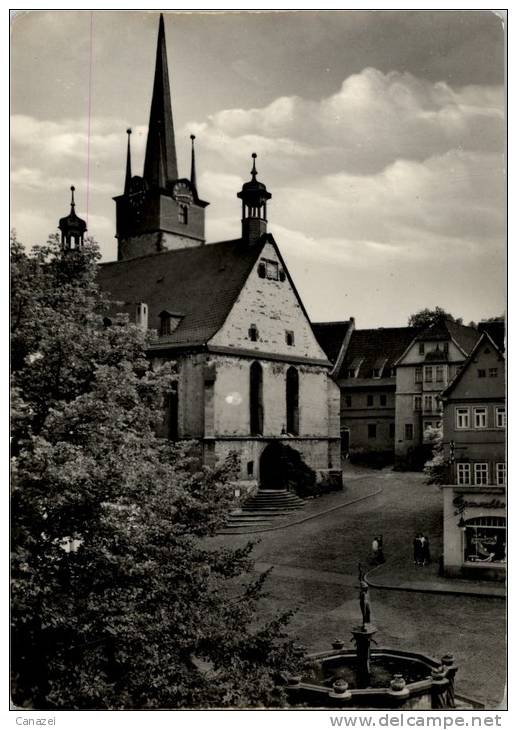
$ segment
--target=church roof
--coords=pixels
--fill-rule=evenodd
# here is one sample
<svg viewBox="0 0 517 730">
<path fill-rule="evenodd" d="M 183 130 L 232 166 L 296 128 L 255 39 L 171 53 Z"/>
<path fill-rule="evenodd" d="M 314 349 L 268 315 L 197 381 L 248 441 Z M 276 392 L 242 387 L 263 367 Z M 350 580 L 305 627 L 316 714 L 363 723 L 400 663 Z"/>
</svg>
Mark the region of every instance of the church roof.
<svg viewBox="0 0 517 730">
<path fill-rule="evenodd" d="M 342 322 L 326 322 L 312 323 L 312 328 L 316 338 L 320 346 L 324 351 L 331 363 L 335 363 L 339 355 L 345 337 L 351 325 L 350 321 Z"/>
<path fill-rule="evenodd" d="M 382 377 L 389 377 L 392 368 L 403 353 L 419 332 L 419 328 L 409 327 L 392 328 L 360 329 L 353 331 L 338 377 L 346 378 L 348 369 L 355 368 L 359 362 L 358 378 L 372 378 L 372 369 L 381 367 L 381 362 L 384 363 Z"/>
<path fill-rule="evenodd" d="M 245 246 L 240 238 L 208 245 L 176 250 L 159 252 L 137 258 L 99 264 L 98 280 L 101 287 L 117 304 L 111 308 L 111 313 L 125 312 L 134 320 L 137 302 L 145 302 L 148 307 L 149 329 L 159 329 L 161 311 L 181 312 L 184 316 L 174 332 L 161 341 L 168 345 L 204 345 L 221 328 L 262 249 L 263 245 Z"/>
</svg>

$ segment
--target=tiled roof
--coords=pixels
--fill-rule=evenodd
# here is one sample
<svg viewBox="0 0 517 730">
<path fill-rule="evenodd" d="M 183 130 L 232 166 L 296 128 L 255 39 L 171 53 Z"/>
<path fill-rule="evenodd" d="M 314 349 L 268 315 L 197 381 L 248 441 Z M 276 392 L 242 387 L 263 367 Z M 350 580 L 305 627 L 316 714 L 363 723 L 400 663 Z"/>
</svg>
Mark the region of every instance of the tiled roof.
<svg viewBox="0 0 517 730">
<path fill-rule="evenodd" d="M 454 339 L 463 350 L 467 356 L 476 343 L 479 338 L 479 333 L 475 328 L 462 325 L 450 320 L 442 319 L 422 331 L 417 336 L 417 341 L 437 341 Z"/>
<path fill-rule="evenodd" d="M 167 339 L 167 344 L 182 345 L 206 343 L 221 327 L 241 290 L 263 246 L 246 246 L 238 239 L 208 245 L 156 253 L 138 258 L 101 264 L 98 273 L 98 280 L 102 288 L 118 304 L 111 309 L 112 313 L 125 312 L 134 320 L 137 302 L 145 302 L 148 306 L 149 329 L 160 329 L 159 313 L 165 310 L 172 312 L 181 312 L 184 316 L 177 328 Z"/>
<path fill-rule="evenodd" d="M 480 333 L 486 332 L 491 338 L 499 349 L 504 353 L 505 347 L 505 324 L 504 319 L 500 321 L 480 322 L 478 326 L 478 329 Z"/>
<path fill-rule="evenodd" d="M 391 369 L 418 333 L 420 329 L 412 327 L 400 327 L 398 328 L 383 328 L 359 330 L 354 330 L 338 377 L 345 378 L 350 367 L 355 367 L 360 360 L 360 366 L 357 378 L 371 378 L 373 369 L 381 367 L 380 363 L 385 362 L 382 377 L 389 377 Z"/>
<path fill-rule="evenodd" d="M 335 363 L 337 359 L 346 334 L 351 324 L 350 320 L 343 322 L 321 322 L 312 324 L 312 328 L 315 336 L 319 344 L 324 351 L 331 363 Z"/>
</svg>

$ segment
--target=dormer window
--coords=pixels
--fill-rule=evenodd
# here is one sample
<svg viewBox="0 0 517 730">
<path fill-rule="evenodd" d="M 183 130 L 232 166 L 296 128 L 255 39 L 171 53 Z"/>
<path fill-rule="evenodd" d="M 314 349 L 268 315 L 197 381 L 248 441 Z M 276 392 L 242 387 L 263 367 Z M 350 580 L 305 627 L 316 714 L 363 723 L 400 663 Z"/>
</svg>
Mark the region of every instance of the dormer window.
<svg viewBox="0 0 517 730">
<path fill-rule="evenodd" d="M 251 324 L 251 325 L 248 331 L 248 335 L 251 341 L 254 342 L 258 341 L 259 332 L 257 327 L 255 324 Z"/>
<path fill-rule="evenodd" d="M 349 368 L 347 372 L 348 378 L 355 378 L 356 376 L 356 372 L 357 372 L 355 368 Z"/>
<path fill-rule="evenodd" d="M 380 368 L 374 368 L 373 371 L 373 378 L 377 378 L 377 379 L 381 377 L 381 372 Z"/>
<path fill-rule="evenodd" d="M 160 327 L 159 332 L 160 336 L 165 336 L 170 335 L 176 330 L 180 323 L 184 315 L 177 313 L 170 312 L 165 310 L 159 314 L 160 320 Z"/>
</svg>

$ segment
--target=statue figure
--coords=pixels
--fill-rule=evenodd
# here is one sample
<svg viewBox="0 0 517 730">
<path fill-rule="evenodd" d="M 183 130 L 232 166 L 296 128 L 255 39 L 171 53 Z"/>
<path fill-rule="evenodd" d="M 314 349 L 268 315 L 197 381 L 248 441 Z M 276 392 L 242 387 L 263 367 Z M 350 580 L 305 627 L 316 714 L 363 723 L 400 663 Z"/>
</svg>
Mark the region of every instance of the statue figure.
<svg viewBox="0 0 517 730">
<path fill-rule="evenodd" d="M 365 573 L 360 563 L 359 564 L 359 570 L 360 600 L 360 604 L 363 620 L 363 630 L 366 626 L 366 625 L 371 623 L 371 610 L 369 596 L 369 587 L 365 577 Z"/>
</svg>

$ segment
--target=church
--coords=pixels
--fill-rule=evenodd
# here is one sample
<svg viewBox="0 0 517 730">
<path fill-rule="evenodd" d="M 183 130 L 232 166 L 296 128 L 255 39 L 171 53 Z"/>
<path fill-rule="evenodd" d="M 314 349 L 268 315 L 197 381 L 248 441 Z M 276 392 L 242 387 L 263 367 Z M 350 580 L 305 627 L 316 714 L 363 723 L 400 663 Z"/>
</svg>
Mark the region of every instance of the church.
<svg viewBox="0 0 517 730">
<path fill-rule="evenodd" d="M 256 154 L 252 154 L 251 177 L 236 194 L 242 206 L 241 238 L 207 244 L 205 240 L 205 210 L 209 204 L 198 195 L 193 135 L 190 177 L 179 177 L 167 61 L 164 19 L 160 17 L 154 82 L 143 175 L 133 175 L 131 164 L 130 129 L 128 133 L 126 174 L 123 193 L 115 198 L 118 261 L 99 264 L 98 283 L 116 304 L 109 316 L 122 313 L 150 334 L 149 357 L 156 362 L 175 361 L 178 374 L 177 384 L 168 396 L 162 435 L 174 440 L 194 440 L 204 464 L 212 466 L 234 451 L 239 458 L 241 480 L 251 487 L 258 484 L 262 489 L 282 489 L 275 479 L 275 463 L 281 442 L 298 451 L 320 481 L 340 478 L 340 390 L 329 374 L 333 367 L 315 336 L 307 313 L 273 236 L 267 231 L 267 205 L 272 195 L 258 178 Z M 85 228 L 73 212 L 59 223 L 65 245 L 82 240 Z"/>
</svg>

